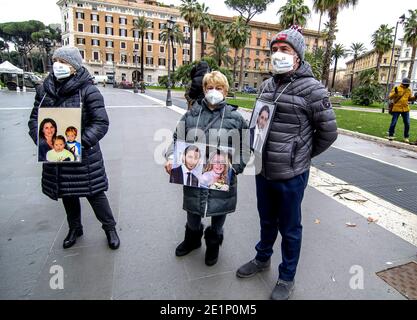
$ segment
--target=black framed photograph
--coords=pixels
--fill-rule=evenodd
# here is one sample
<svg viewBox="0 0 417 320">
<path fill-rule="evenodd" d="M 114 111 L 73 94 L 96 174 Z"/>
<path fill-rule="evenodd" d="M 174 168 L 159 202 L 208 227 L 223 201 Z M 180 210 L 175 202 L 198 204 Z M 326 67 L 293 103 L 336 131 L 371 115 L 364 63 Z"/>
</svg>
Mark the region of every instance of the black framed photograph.
<svg viewBox="0 0 417 320">
<path fill-rule="evenodd" d="M 215 190 L 228 192 L 230 189 L 230 182 L 232 181 L 233 173 L 232 162 L 233 148 L 214 146 L 196 143 L 189 143 L 182 141 L 176 141 L 174 149 L 174 156 L 173 165 L 170 177 L 170 183 L 178 184 L 190 187 Z"/>
<path fill-rule="evenodd" d="M 38 162 L 60 163 L 65 162 L 81 162 L 82 158 L 81 137 L 81 108 L 39 108 L 38 117 Z"/>
<path fill-rule="evenodd" d="M 265 143 L 269 133 L 270 128 L 275 111 L 275 103 L 258 99 L 256 99 L 254 110 L 253 110 L 249 127 L 250 129 L 250 143 L 251 149 L 256 153 L 262 154 Z"/>
</svg>

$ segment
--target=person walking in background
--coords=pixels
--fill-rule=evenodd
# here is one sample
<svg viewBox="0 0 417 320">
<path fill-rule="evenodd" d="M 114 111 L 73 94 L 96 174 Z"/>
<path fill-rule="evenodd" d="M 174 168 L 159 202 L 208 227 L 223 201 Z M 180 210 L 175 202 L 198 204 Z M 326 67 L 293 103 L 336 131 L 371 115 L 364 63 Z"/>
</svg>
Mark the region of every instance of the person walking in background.
<svg viewBox="0 0 417 320">
<path fill-rule="evenodd" d="M 191 82 L 190 86 L 186 91 L 184 97 L 186 98 L 188 106 L 188 110 L 190 110 L 195 102 L 201 103 L 205 96 L 203 88 L 203 79 L 205 75 L 211 71 L 209 66 L 206 61 L 202 61 L 195 65 L 192 69 L 190 74 L 192 82 Z"/>
<path fill-rule="evenodd" d="M 65 249 L 72 247 L 76 242 L 77 237 L 83 236 L 83 227 L 81 221 L 81 214 L 80 197 L 86 197 L 92 207 L 106 234 L 109 247 L 114 250 L 119 248 L 120 240 L 115 229 L 116 223 L 105 192 L 109 187 L 99 142 L 108 131 L 109 121 L 105 108 L 103 97 L 97 87 L 93 85 L 93 79 L 87 70 L 82 65 L 82 58 L 78 48 L 72 47 L 61 47 L 53 53 L 53 70 L 44 81 L 43 85 L 38 87 L 32 112 L 28 123 L 29 133 L 35 144 L 37 144 L 38 113 L 40 107 L 82 107 L 82 134 L 81 138 L 82 150 L 82 162 L 75 164 L 43 164 L 42 179 L 42 192 L 54 200 L 62 199 L 67 216 L 69 231 L 63 243 Z"/>
<path fill-rule="evenodd" d="M 409 87 L 410 85 L 410 78 L 404 78 L 400 86 L 395 86 L 392 90 L 389 96 L 393 104 L 393 107 L 391 112 L 392 116 L 391 124 L 389 130 L 389 134 L 388 138 L 390 141 L 394 140 L 395 130 L 396 125 L 400 116 L 402 117 L 404 125 L 404 142 L 409 143 L 410 117 L 410 109 L 409 102 L 416 100 L 416 96 L 412 96 L 412 93 Z"/>
<path fill-rule="evenodd" d="M 306 47 L 303 35 L 298 29 L 293 28 L 283 31 L 272 38 L 270 49 L 274 76 L 262 84 L 259 90 L 261 99 L 277 104 L 276 111 L 271 120 L 270 132 L 267 138 L 263 153 L 262 159 L 255 163 L 263 163 L 256 178 L 257 202 L 261 226 L 260 240 L 255 248 L 257 253 L 254 259 L 240 267 L 235 274 L 240 278 L 250 278 L 270 267 L 274 244 L 280 231 L 282 237 L 281 246 L 282 262 L 279 267 L 279 277 L 271 295 L 271 300 L 285 300 L 290 298 L 294 288 L 294 280 L 301 250 L 302 234 L 302 221 L 301 206 L 305 189 L 308 183 L 311 158 L 320 154 L 330 147 L 337 137 L 336 117 L 328 97 L 328 92 L 321 83 L 314 78 L 310 65 L 304 60 Z"/>
</svg>

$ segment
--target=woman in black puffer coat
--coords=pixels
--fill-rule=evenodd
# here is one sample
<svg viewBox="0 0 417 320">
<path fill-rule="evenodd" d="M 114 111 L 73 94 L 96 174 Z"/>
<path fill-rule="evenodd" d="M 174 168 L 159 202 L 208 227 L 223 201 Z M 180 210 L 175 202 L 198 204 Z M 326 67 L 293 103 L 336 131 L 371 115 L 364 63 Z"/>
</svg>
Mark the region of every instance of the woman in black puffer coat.
<svg viewBox="0 0 417 320">
<path fill-rule="evenodd" d="M 78 49 L 73 47 L 63 47 L 56 50 L 53 56 L 54 64 L 53 71 L 37 89 L 34 106 L 28 123 L 29 133 L 35 144 L 37 144 L 38 119 L 38 111 L 40 107 L 82 107 L 82 113 L 82 162 L 67 164 L 43 164 L 42 181 L 42 192 L 54 200 L 62 199 L 66 211 L 69 228 L 69 232 L 63 243 L 64 248 L 70 248 L 76 243 L 76 239 L 83 234 L 81 219 L 80 197 L 86 197 L 92 207 L 106 234 L 110 249 L 118 249 L 120 241 L 115 228 L 116 224 L 107 198 L 104 192 L 108 190 L 108 183 L 99 142 L 108 131 L 109 121 L 105 108 L 103 97 L 98 89 L 93 84 L 91 75 L 82 65 L 82 58 Z"/>
</svg>

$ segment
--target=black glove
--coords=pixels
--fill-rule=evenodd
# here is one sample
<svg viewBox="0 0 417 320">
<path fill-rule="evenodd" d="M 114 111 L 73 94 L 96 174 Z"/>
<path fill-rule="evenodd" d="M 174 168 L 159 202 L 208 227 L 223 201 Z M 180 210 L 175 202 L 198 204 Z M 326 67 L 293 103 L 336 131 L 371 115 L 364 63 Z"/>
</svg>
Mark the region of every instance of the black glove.
<svg viewBox="0 0 417 320">
<path fill-rule="evenodd" d="M 398 94 L 398 87 L 395 87 L 395 93 Z"/>
</svg>

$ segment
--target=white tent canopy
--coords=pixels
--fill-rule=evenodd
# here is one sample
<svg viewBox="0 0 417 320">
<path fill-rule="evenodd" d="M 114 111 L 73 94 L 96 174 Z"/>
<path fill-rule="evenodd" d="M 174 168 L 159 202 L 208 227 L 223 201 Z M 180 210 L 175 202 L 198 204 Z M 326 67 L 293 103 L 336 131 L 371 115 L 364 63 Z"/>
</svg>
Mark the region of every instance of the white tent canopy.
<svg viewBox="0 0 417 320">
<path fill-rule="evenodd" d="M 15 66 L 9 62 L 7 61 L 6 61 L 1 64 L 0 65 L 0 73 L 17 74 L 23 74 L 23 70 Z"/>
</svg>

